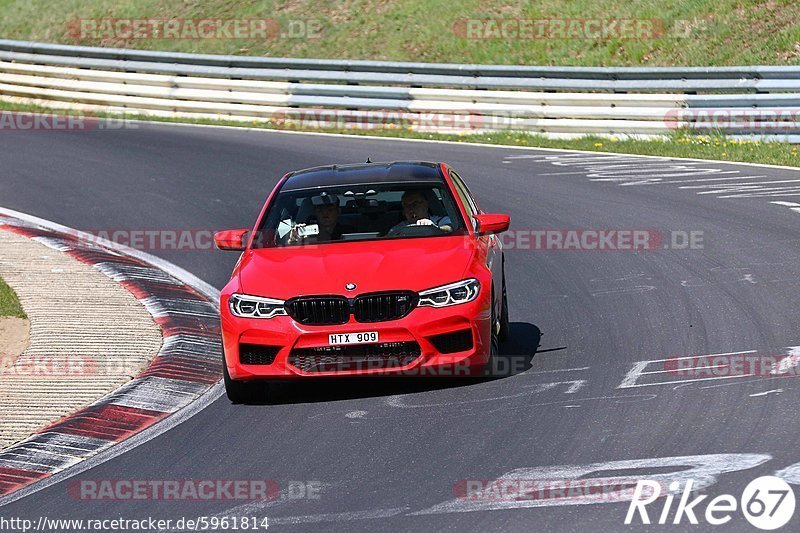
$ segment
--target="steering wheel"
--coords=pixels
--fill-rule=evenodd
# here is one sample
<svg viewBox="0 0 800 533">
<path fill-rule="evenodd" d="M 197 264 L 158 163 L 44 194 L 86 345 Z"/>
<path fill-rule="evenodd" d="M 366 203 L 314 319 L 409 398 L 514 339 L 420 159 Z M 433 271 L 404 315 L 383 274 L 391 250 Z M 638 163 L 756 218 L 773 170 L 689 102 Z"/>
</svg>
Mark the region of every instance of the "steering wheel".
<svg viewBox="0 0 800 533">
<path fill-rule="evenodd" d="M 391 229 L 387 232 L 387 236 L 427 236 L 436 235 L 444 233 L 437 225 L 419 225 L 412 223 L 407 225 L 395 227 Z"/>
</svg>

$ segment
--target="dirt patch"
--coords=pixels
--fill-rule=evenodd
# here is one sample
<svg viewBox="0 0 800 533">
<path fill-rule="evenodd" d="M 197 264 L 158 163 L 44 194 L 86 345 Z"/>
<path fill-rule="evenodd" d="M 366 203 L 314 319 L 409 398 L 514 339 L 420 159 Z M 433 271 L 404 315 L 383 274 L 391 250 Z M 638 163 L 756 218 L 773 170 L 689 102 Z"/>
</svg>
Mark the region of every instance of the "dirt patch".
<svg viewBox="0 0 800 533">
<path fill-rule="evenodd" d="M 30 325 L 29 320 L 20 318 L 8 317 L 0 317 L 0 369 L 7 366 L 11 365 L 22 352 L 28 347 L 29 341 Z"/>
</svg>

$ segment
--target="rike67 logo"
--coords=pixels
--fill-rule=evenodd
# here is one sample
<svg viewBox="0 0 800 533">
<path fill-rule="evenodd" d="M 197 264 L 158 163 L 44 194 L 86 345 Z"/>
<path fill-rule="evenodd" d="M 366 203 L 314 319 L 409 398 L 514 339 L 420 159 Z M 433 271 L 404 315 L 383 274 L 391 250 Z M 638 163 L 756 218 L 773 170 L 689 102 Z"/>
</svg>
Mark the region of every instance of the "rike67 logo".
<svg viewBox="0 0 800 533">
<path fill-rule="evenodd" d="M 708 501 L 708 494 L 692 495 L 693 480 L 689 479 L 682 485 L 676 481 L 670 484 L 659 513 L 651 518 L 650 512 L 659 510 L 655 505 L 648 509 L 648 505 L 654 504 L 662 496 L 662 481 L 638 480 L 624 523 L 630 525 L 638 520 L 644 524 L 657 523 L 663 525 L 670 523 L 675 525 L 684 523 L 699 524 L 702 518 L 709 525 L 723 525 L 730 521 L 739 511 L 750 524 L 761 530 L 775 530 L 787 524 L 794 514 L 795 506 L 795 496 L 790 485 L 779 477 L 771 476 L 762 476 L 752 481 L 747 485 L 739 498 L 729 494 L 719 495 Z M 672 509 L 675 498 L 679 492 L 680 496 L 673 515 Z"/>
</svg>

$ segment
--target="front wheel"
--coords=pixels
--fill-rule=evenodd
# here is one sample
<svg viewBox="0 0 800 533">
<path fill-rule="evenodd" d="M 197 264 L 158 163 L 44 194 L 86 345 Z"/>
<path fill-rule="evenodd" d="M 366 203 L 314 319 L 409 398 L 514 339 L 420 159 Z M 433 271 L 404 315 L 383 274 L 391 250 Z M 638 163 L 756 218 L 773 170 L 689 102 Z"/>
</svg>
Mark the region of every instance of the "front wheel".
<svg viewBox="0 0 800 533">
<path fill-rule="evenodd" d="M 223 359 L 223 368 L 224 384 L 227 397 L 234 404 L 241 404 L 250 402 L 258 399 L 258 393 L 264 390 L 260 383 L 232 379 L 228 371 L 225 361 Z"/>
<path fill-rule="evenodd" d="M 492 304 L 490 327 L 490 349 L 488 357 L 484 367 L 484 377 L 492 377 L 494 374 L 498 363 L 499 353 L 499 347 L 500 341 L 496 318 L 496 314 L 494 310 L 494 305 Z M 494 301 L 494 291 L 493 293 L 492 301 Z"/>
<path fill-rule="evenodd" d="M 499 342 L 504 342 L 508 340 L 510 336 L 510 326 L 508 306 L 508 301 L 506 283 L 504 271 L 503 270 L 502 287 L 502 301 L 500 321 L 500 325 L 498 335 Z"/>
</svg>

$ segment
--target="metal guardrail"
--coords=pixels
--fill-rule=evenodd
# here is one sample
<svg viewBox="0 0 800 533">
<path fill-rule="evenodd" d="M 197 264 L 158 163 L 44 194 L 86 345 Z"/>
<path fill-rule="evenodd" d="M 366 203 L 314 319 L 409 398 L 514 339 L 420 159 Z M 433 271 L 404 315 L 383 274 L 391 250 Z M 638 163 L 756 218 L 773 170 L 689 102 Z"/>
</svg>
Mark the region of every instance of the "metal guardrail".
<svg viewBox="0 0 800 533">
<path fill-rule="evenodd" d="M 75 46 L 0 40 L 0 97 L 33 100 L 52 107 L 79 106 L 86 110 L 187 117 L 221 118 L 246 121 L 266 120 L 289 126 L 358 128 L 407 127 L 415 130 L 448 132 L 518 130 L 560 137 L 593 134 L 646 137 L 663 136 L 679 128 L 782 139 L 800 132 L 800 67 L 765 66 L 743 67 L 634 68 L 630 67 L 599 68 L 471 65 L 223 56 Z"/>
<path fill-rule="evenodd" d="M 199 54 L 78 46 L 7 40 L 0 39 L 0 50 L 62 56 L 216 66 L 254 68 L 295 68 L 299 66 L 314 70 L 369 72 L 393 72 L 419 74 L 457 74 L 475 76 L 546 77 L 606 79 L 610 80 L 623 79 L 725 79 L 751 78 L 756 79 L 800 79 L 800 67 L 786 66 L 718 67 L 559 67 L 398 62 L 349 60 L 301 59 Z"/>
</svg>

